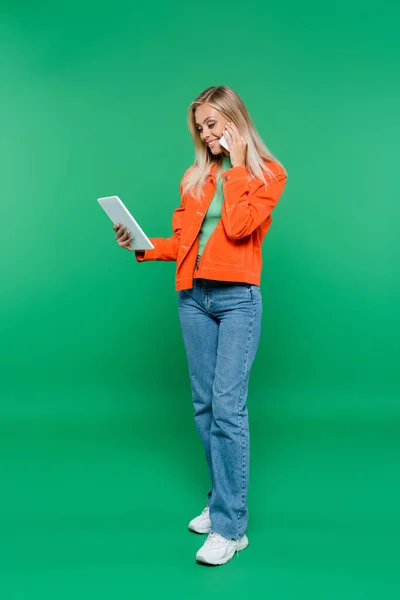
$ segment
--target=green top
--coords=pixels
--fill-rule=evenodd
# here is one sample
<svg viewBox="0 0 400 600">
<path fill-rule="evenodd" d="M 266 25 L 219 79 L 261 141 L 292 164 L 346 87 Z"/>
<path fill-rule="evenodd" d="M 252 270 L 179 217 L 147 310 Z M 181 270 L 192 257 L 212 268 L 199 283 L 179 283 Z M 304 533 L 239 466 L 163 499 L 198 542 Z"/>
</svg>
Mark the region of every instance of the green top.
<svg viewBox="0 0 400 600">
<path fill-rule="evenodd" d="M 213 232 L 218 222 L 221 218 L 223 199 L 224 201 L 222 179 L 220 176 L 218 180 L 213 198 L 210 204 L 207 212 L 204 218 L 199 234 L 199 244 L 198 255 L 202 255 L 205 246 L 209 238 Z M 224 155 L 223 160 L 223 172 L 233 167 L 229 157 Z"/>
</svg>

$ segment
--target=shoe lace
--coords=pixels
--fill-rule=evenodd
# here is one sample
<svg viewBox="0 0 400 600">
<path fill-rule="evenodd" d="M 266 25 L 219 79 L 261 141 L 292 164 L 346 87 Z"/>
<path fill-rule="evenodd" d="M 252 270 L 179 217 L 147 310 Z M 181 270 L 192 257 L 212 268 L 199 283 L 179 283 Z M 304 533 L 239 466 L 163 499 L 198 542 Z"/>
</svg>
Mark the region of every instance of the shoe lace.
<svg viewBox="0 0 400 600">
<path fill-rule="evenodd" d="M 226 543 L 227 540 L 224 537 L 217 533 L 213 532 L 211 532 L 208 536 L 207 540 L 206 541 L 207 545 L 211 548 L 219 548 L 223 547 Z"/>
<path fill-rule="evenodd" d="M 207 545 L 211 548 L 220 548 L 226 545 L 227 542 L 231 541 L 226 538 L 215 532 L 211 532 L 208 536 L 208 537 L 206 541 Z M 239 556 L 239 545 L 238 543 L 234 544 L 236 545 L 235 552 L 236 556 Z"/>
</svg>

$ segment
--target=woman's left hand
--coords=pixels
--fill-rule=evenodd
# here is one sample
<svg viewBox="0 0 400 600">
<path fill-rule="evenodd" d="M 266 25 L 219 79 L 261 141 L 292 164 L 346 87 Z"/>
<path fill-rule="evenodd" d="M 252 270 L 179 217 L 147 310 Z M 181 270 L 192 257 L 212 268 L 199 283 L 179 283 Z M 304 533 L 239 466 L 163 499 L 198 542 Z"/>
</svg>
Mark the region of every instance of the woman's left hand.
<svg viewBox="0 0 400 600">
<path fill-rule="evenodd" d="M 233 167 L 238 166 L 245 166 L 246 162 L 247 142 L 239 133 L 238 129 L 232 122 L 228 122 L 225 129 L 224 134 L 227 140 L 228 146 L 229 146 L 230 158 Z"/>
</svg>

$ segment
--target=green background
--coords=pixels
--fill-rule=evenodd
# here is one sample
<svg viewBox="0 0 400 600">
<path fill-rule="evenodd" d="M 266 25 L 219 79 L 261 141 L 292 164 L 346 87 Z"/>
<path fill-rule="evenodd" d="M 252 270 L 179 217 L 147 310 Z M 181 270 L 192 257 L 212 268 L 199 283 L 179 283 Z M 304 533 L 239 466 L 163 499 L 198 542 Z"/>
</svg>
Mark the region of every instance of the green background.
<svg viewBox="0 0 400 600">
<path fill-rule="evenodd" d="M 400 591 L 398 538 L 400 533 L 399 436 L 399 253 L 398 152 L 400 89 L 399 8 L 385 0 L 377 5 L 359 1 L 258 3 L 189 3 L 70 2 L 62 4 L 41 1 L 0 3 L 1 296 L 0 513 L 0 595 L 3 600 L 71 598 L 219 598 L 223 596 L 282 599 L 399 599 Z M 206 568 L 195 564 L 195 553 L 205 538 L 188 533 L 186 523 L 203 509 L 209 479 L 193 420 L 186 360 L 179 325 L 174 284 L 174 263 L 137 264 L 132 254 L 117 248 L 110 222 L 95 201 L 100 196 L 119 194 L 150 237 L 170 236 L 172 211 L 179 203 L 179 180 L 195 156 L 186 123 L 187 106 L 205 87 L 222 84 L 232 86 L 242 97 L 263 139 L 288 170 L 288 181 L 263 248 L 263 333 L 250 384 L 249 401 L 252 454 L 251 462 L 249 548 L 223 568 Z"/>
</svg>

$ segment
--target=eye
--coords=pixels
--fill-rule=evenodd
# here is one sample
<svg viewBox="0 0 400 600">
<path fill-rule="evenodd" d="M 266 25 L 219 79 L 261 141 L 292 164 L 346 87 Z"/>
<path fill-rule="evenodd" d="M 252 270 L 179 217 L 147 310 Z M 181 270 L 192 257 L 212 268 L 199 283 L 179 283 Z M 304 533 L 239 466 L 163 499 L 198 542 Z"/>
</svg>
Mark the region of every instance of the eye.
<svg viewBox="0 0 400 600">
<path fill-rule="evenodd" d="M 217 124 L 214 122 L 210 123 L 208 123 L 208 128 L 212 128 Z M 200 132 L 202 132 L 202 128 L 201 127 L 197 127 L 197 131 Z"/>
</svg>

